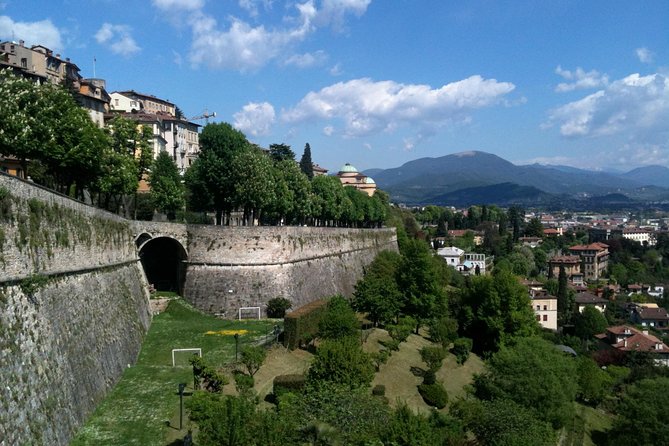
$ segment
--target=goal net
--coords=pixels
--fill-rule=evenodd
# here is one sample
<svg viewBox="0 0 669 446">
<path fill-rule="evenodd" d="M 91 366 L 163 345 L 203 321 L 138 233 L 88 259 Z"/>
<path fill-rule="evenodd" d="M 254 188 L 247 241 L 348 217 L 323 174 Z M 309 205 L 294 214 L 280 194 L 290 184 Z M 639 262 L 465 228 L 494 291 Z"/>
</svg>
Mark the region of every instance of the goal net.
<svg viewBox="0 0 669 446">
<path fill-rule="evenodd" d="M 261 307 L 241 307 L 238 311 L 239 316 L 238 317 L 239 320 L 246 319 L 260 319 L 261 315 Z"/>
<path fill-rule="evenodd" d="M 202 357 L 202 353 L 201 348 L 185 348 L 183 349 L 172 349 L 172 365 L 174 368 L 177 364 L 180 366 L 189 366 L 189 360 L 193 355 L 197 355 Z"/>
</svg>

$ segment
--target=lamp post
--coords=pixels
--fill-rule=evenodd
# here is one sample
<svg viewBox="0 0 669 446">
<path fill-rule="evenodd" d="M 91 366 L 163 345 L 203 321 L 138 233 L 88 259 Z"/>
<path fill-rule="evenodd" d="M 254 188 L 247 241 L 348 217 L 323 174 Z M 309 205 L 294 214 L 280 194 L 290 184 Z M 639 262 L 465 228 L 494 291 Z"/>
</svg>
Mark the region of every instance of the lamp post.
<svg viewBox="0 0 669 446">
<path fill-rule="evenodd" d="M 183 393 L 186 386 L 186 383 L 179 383 L 178 386 L 178 391 L 180 398 L 180 419 L 179 430 L 182 430 L 183 418 Z"/>
<path fill-rule="evenodd" d="M 235 361 L 239 360 L 238 359 L 238 349 L 239 339 L 239 335 L 237 332 L 235 335 L 234 333 L 235 343 Z"/>
</svg>

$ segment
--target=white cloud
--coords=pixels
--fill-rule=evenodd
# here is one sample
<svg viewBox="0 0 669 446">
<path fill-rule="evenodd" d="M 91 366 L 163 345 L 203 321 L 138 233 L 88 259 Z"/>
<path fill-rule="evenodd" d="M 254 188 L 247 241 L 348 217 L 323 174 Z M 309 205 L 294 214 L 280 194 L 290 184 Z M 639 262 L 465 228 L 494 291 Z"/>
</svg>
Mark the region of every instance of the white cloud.
<svg viewBox="0 0 669 446">
<path fill-rule="evenodd" d="M 392 131 L 404 124 L 421 126 L 440 125 L 455 121 L 466 120 L 467 113 L 479 108 L 490 106 L 501 101 L 503 96 L 511 92 L 515 87 L 512 83 L 500 82 L 494 79 L 485 79 L 477 75 L 433 89 L 429 85 L 401 84 L 391 81 L 373 81 L 367 78 L 357 79 L 328 86 L 317 92 L 309 92 L 294 108 L 284 111 L 282 117 L 286 122 L 293 123 L 316 119 L 330 120 L 337 119 L 344 121 L 344 136 L 360 136 L 386 131 Z"/>
<path fill-rule="evenodd" d="M 327 59 L 327 55 L 324 51 L 320 50 L 313 53 L 298 54 L 289 57 L 284 63 L 286 65 L 293 65 L 299 68 L 308 68 L 314 66 L 322 65 Z"/>
<path fill-rule="evenodd" d="M 338 63 L 331 67 L 329 71 L 330 75 L 335 76 L 340 76 L 343 72 L 339 63 Z"/>
<path fill-rule="evenodd" d="M 164 11 L 184 10 L 191 11 L 197 10 L 201 9 L 204 5 L 204 0 L 152 0 L 153 5 L 158 8 Z"/>
<path fill-rule="evenodd" d="M 0 39 L 13 40 L 25 40 L 27 45 L 32 45 L 39 44 L 53 50 L 64 50 L 60 31 L 49 19 L 45 20 L 33 22 L 15 22 L 8 16 L 3 16 L 0 16 Z"/>
<path fill-rule="evenodd" d="M 259 13 L 259 6 L 262 6 L 265 11 L 270 10 L 272 5 L 272 0 L 239 0 L 238 3 L 240 7 L 248 12 L 251 17 L 257 17 Z"/>
<path fill-rule="evenodd" d="M 642 63 L 648 64 L 653 62 L 654 58 L 654 54 L 648 49 L 644 47 L 640 48 L 636 48 L 635 52 L 637 56 Z"/>
<path fill-rule="evenodd" d="M 360 17 L 366 12 L 367 8 L 372 0 L 323 0 L 321 9 L 319 11 L 315 20 L 318 25 L 331 25 L 334 29 L 341 30 L 344 26 L 346 16 L 350 14 Z M 312 0 L 307 3 L 312 3 Z"/>
<path fill-rule="evenodd" d="M 234 127 L 243 132 L 255 136 L 268 135 L 275 120 L 275 111 L 273 106 L 269 102 L 257 103 L 251 102 L 244 106 L 241 111 L 234 114 Z"/>
<path fill-rule="evenodd" d="M 99 44 L 107 46 L 113 53 L 124 56 L 130 56 L 139 52 L 141 49 L 130 34 L 131 28 L 126 25 L 116 25 L 108 23 L 104 23 L 94 36 L 96 40 Z"/>
<path fill-rule="evenodd" d="M 318 6 L 314 0 L 307 0 L 302 3 L 290 4 L 293 14 L 284 17 L 281 26 L 272 27 L 261 24 L 254 26 L 237 17 L 228 17 L 229 26 L 223 29 L 214 17 L 199 9 L 190 14 L 188 21 L 193 33 L 192 51 L 190 60 L 194 66 L 205 65 L 211 68 L 230 69 L 241 71 L 256 70 L 273 60 L 283 58 L 291 64 L 301 66 L 312 64 L 323 63 L 324 53 L 320 52 L 298 56 L 291 56 L 297 46 L 320 27 L 331 26 L 337 29 L 342 27 L 348 15 L 362 16 L 372 0 L 322 0 Z M 260 2 L 267 9 L 271 7 L 271 2 L 264 0 L 239 0 L 239 5 L 253 16 L 257 14 Z"/>
<path fill-rule="evenodd" d="M 328 126 L 330 125 L 323 127 L 323 134 L 327 136 L 330 136 L 335 133 L 334 132 L 335 130 L 333 126 Z"/>
<path fill-rule="evenodd" d="M 565 70 L 559 65 L 554 72 L 565 79 L 573 82 L 558 84 L 555 89 L 556 92 L 567 92 L 579 89 L 597 88 L 608 84 L 608 76 L 601 74 L 595 70 L 586 72 L 581 68 L 579 67 L 574 71 Z"/>
<path fill-rule="evenodd" d="M 613 135 L 627 133 L 632 137 L 647 139 L 661 137 L 669 132 L 669 78 L 659 74 L 644 76 L 633 74 L 613 82 L 604 89 L 573 102 L 566 104 L 551 111 L 546 126 L 559 125 L 561 134 L 568 137 Z"/>
</svg>

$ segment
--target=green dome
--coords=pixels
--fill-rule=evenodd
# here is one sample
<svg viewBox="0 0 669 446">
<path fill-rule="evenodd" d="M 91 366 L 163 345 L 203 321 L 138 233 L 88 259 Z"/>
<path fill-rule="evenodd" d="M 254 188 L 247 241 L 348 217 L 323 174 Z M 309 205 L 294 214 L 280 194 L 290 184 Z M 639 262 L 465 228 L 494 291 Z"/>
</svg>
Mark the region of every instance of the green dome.
<svg viewBox="0 0 669 446">
<path fill-rule="evenodd" d="M 355 167 L 348 163 L 346 163 L 340 170 L 340 172 L 347 173 L 358 173 L 358 171 Z"/>
<path fill-rule="evenodd" d="M 375 181 L 370 177 L 366 177 L 365 179 L 365 183 L 368 184 L 375 184 Z"/>
</svg>

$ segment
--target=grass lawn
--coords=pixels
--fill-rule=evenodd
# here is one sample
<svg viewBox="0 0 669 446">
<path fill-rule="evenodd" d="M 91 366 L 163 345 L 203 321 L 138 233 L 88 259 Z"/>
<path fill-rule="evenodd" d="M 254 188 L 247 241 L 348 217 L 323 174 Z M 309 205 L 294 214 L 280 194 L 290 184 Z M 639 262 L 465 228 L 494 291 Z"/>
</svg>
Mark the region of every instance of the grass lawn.
<svg viewBox="0 0 669 446">
<path fill-rule="evenodd" d="M 71 445 L 120 445 L 164 446 L 172 440 L 184 436 L 178 430 L 179 399 L 177 392 L 178 383 L 186 382 L 192 390 L 192 370 L 187 361 L 189 353 L 181 353 L 176 367 L 172 367 L 171 350 L 177 348 L 202 348 L 203 357 L 212 365 L 220 367 L 234 360 L 235 352 L 235 338 L 231 335 L 205 334 L 209 331 L 215 332 L 223 330 L 249 330 L 239 336 L 240 347 L 270 333 L 276 321 L 234 321 L 222 320 L 200 313 L 181 300 L 172 300 L 166 311 L 154 317 L 150 330 L 145 339 L 136 365 L 125 370 L 121 379 L 76 435 Z"/>
<path fill-rule="evenodd" d="M 613 419 L 612 415 L 597 409 L 591 407 L 576 403 L 575 411 L 576 413 L 572 424 L 565 427 L 565 431 L 561 437 L 561 446 L 595 446 L 602 443 L 603 432 L 607 431 L 611 427 Z"/>
</svg>

